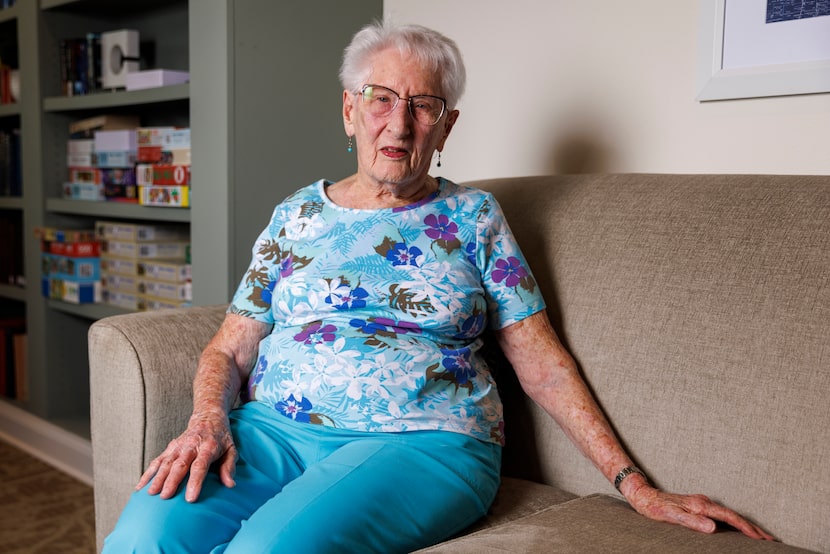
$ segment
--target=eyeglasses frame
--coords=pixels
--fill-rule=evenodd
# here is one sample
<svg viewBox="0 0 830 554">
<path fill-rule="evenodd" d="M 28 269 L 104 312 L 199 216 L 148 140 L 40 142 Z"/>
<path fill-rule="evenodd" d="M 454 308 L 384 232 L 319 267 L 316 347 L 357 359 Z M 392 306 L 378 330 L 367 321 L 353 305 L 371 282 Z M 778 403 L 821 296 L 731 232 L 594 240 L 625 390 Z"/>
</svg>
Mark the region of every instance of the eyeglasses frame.
<svg viewBox="0 0 830 554">
<path fill-rule="evenodd" d="M 384 89 L 393 93 L 396 97 L 398 99 L 392 107 L 387 115 L 391 115 L 397 107 L 400 100 L 406 101 L 409 113 L 413 120 L 420 123 L 414 115 L 412 101 L 415 99 L 424 97 L 437 99 L 442 101 L 442 108 L 441 112 L 433 124 L 427 124 L 430 126 L 434 126 L 438 124 L 443 116 L 448 111 L 447 106 L 447 100 L 444 98 L 436 95 L 422 94 L 415 95 L 407 98 L 402 96 L 391 88 L 382 85 L 370 84 L 364 84 L 356 94 L 361 95 L 361 101 L 365 101 L 365 92 L 367 88 L 374 87 Z"/>
</svg>

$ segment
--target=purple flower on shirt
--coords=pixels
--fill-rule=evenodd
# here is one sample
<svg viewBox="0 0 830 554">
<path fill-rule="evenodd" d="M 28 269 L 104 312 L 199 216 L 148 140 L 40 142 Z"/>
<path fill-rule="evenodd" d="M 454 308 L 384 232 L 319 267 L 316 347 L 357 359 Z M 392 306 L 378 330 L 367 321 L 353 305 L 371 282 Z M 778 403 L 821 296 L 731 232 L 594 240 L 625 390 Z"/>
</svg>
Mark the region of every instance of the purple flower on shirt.
<svg viewBox="0 0 830 554">
<path fill-rule="evenodd" d="M 512 288 L 518 286 L 524 278 L 528 276 L 527 270 L 521 266 L 520 260 L 511 256 L 506 259 L 498 259 L 495 263 L 496 268 L 492 273 L 493 282 L 500 283 L 505 280 L 505 285 Z"/>
<path fill-rule="evenodd" d="M 418 259 L 423 253 L 417 246 L 408 247 L 404 242 L 398 242 L 391 247 L 386 254 L 386 259 L 392 262 L 392 266 L 406 266 L 404 265 L 418 266 Z"/>
<path fill-rule="evenodd" d="M 436 215 L 430 214 L 424 218 L 424 223 L 431 228 L 425 230 L 425 234 L 429 237 L 434 240 L 451 241 L 455 239 L 458 231 L 458 227 L 454 222 L 450 221 L 447 215 L 443 214 Z"/>
<path fill-rule="evenodd" d="M 350 325 L 358 329 L 362 332 L 368 335 L 376 335 L 394 337 L 400 334 L 421 334 L 422 330 L 417 324 L 404 321 L 396 321 L 392 319 L 380 317 L 371 317 L 366 320 L 355 318 L 350 321 Z"/>
<path fill-rule="evenodd" d="M 304 326 L 303 330 L 293 337 L 295 341 L 310 345 L 320 344 L 324 342 L 333 342 L 336 338 L 335 332 L 337 329 L 334 325 L 328 324 L 324 324 L 320 321 L 316 321 Z"/>
<path fill-rule="evenodd" d="M 280 278 L 284 278 L 289 276 L 293 273 L 294 267 L 294 259 L 293 255 L 289 254 L 284 258 L 280 261 L 279 268 L 279 272 Z"/>
<path fill-rule="evenodd" d="M 311 402 L 305 397 L 298 401 L 293 394 L 286 399 L 276 403 L 275 408 L 285 416 L 299 422 L 310 423 L 311 415 L 309 412 L 313 407 Z"/>
</svg>

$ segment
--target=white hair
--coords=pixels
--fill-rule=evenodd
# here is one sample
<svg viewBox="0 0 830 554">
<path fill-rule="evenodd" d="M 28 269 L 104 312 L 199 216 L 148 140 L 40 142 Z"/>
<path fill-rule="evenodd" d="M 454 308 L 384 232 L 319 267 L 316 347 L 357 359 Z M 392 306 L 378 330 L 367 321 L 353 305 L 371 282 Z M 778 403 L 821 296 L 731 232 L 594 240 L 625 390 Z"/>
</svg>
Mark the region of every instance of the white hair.
<svg viewBox="0 0 830 554">
<path fill-rule="evenodd" d="M 431 29 L 418 25 L 397 25 L 387 22 L 376 22 L 366 26 L 357 32 L 345 50 L 339 75 L 341 84 L 345 90 L 356 92 L 365 84 L 371 71 L 371 61 L 373 56 L 384 49 L 395 47 L 403 54 L 412 55 L 424 68 L 438 73 L 442 91 L 447 101 L 448 109 L 454 109 L 463 94 L 466 83 L 466 72 L 461 53 L 455 42 L 447 37 Z"/>
</svg>

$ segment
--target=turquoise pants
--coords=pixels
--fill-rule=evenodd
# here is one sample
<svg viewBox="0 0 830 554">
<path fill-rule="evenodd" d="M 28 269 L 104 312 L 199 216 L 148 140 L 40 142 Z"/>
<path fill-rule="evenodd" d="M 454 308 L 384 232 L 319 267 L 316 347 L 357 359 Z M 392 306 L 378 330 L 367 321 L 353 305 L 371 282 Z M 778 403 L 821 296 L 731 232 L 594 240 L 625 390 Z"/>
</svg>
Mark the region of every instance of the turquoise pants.
<svg viewBox="0 0 830 554">
<path fill-rule="evenodd" d="M 394 433 L 363 433 L 295 422 L 259 403 L 251 402 L 231 413 L 231 426 L 239 453 L 234 489 L 225 488 L 213 472 L 207 477 L 199 501 L 190 504 L 184 500 L 184 485 L 172 499 L 163 500 L 142 490 L 134 493 L 105 544 L 104 553 L 152 552 L 157 553 L 246 553 L 290 552 L 317 553 L 378 552 L 384 553 L 407 552 L 439 542 L 464 529 L 485 514 L 498 489 L 502 447 L 460 434 L 437 431 Z"/>
</svg>

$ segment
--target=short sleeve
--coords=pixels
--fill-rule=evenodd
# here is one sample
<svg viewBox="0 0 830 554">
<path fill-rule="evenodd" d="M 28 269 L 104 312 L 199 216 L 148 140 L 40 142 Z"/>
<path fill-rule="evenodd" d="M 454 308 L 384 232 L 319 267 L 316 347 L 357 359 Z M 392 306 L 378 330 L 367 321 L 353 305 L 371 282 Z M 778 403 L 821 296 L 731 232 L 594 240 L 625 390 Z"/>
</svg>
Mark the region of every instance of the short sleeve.
<svg viewBox="0 0 830 554">
<path fill-rule="evenodd" d="M 477 255 L 477 265 L 481 268 L 483 285 L 488 306 L 489 327 L 493 329 L 501 329 L 528 317 L 544 309 L 545 303 L 523 253 L 512 232 L 500 206 L 492 195 L 488 194 L 479 211 L 477 219 L 478 250 Z"/>
<path fill-rule="evenodd" d="M 244 316 L 269 324 L 274 324 L 274 319 L 272 309 L 272 296 L 280 275 L 279 269 L 282 258 L 277 238 L 280 230 L 284 228 L 281 205 L 275 208 L 271 218 L 269 224 L 260 234 L 253 245 L 251 261 L 233 296 L 228 312 Z"/>
</svg>

